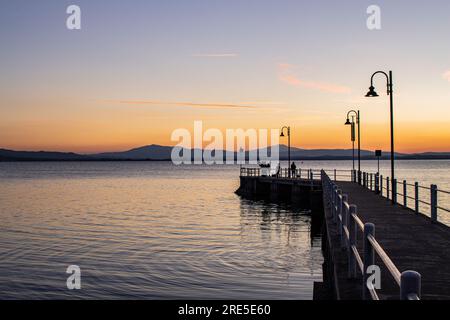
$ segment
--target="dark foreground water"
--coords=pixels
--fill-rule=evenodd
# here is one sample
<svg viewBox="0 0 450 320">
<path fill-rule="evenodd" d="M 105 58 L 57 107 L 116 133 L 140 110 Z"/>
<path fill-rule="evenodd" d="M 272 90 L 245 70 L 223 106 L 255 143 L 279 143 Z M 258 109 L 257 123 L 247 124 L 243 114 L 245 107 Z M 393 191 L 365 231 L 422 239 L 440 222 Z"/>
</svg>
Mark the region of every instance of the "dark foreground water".
<svg viewBox="0 0 450 320">
<path fill-rule="evenodd" d="M 304 212 L 292 211 L 288 208 L 243 200 L 234 194 L 238 186 L 239 167 L 209 167 L 203 166 L 175 167 L 168 163 L 134 162 L 107 162 L 91 163 L 72 162 L 68 163 L 0 163 L 0 299 L 52 299 L 56 298 L 109 299 L 129 298 L 154 299 L 311 299 L 313 282 L 322 280 L 320 239 L 310 240 L 310 217 Z M 66 267 L 77 264 L 81 269 L 81 290 L 68 290 L 66 286 Z"/>
</svg>

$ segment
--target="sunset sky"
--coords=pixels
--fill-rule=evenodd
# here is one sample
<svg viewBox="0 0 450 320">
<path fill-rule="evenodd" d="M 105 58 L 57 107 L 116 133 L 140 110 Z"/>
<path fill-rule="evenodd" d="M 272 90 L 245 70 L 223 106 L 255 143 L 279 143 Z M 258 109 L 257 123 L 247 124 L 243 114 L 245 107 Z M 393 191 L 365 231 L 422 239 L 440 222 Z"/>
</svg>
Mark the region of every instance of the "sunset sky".
<svg viewBox="0 0 450 320">
<path fill-rule="evenodd" d="M 233 129 L 293 127 L 292 145 L 303 148 L 351 148 L 349 127 L 344 125 L 346 113 L 352 108 L 362 110 L 362 148 L 389 150 L 389 100 L 386 94 L 386 80 L 378 76 L 375 81 L 380 98 L 365 98 L 373 71 L 394 71 L 396 147 L 398 152 L 450 151 L 450 1 L 397 1 L 357 0 L 338 1 L 264 0 L 153 0 L 131 1 L 99 0 L 43 1 L 2 0 L 0 4 L 0 148 L 19 150 L 42 150 L 82 152 L 115 151 L 151 144 L 174 145 L 170 134 L 177 128 L 192 129 L 194 120 L 202 120 L 205 128 Z M 82 30 L 68 30 L 66 9 L 69 4 L 80 5 L 82 14 Z M 382 30 L 371 30 L 366 27 L 367 7 L 372 4 L 380 5 Z"/>
</svg>

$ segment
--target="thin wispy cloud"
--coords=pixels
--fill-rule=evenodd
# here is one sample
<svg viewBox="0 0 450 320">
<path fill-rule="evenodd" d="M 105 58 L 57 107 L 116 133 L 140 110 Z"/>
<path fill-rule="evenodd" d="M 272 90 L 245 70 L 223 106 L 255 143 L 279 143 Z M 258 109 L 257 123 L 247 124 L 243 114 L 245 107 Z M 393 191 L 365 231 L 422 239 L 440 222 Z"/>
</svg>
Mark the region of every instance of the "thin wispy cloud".
<svg viewBox="0 0 450 320">
<path fill-rule="evenodd" d="M 447 70 L 443 75 L 442 74 L 443 78 L 449 82 L 450 82 L 450 70 Z"/>
<path fill-rule="evenodd" d="M 286 104 L 285 102 L 277 101 L 258 100 L 254 100 L 256 101 L 243 101 L 239 103 L 239 104 L 263 106 L 285 106 Z"/>
<path fill-rule="evenodd" d="M 296 67 L 293 65 L 284 63 L 280 63 L 277 68 L 278 74 L 278 79 L 283 82 L 292 86 L 305 88 L 317 90 L 325 92 L 344 94 L 352 92 L 350 91 L 352 90 L 348 87 L 336 84 L 322 82 L 318 82 L 310 80 L 305 80 L 301 79 L 296 75 L 295 71 Z"/>
<path fill-rule="evenodd" d="M 264 111 L 279 112 L 283 112 L 287 110 L 286 105 L 284 102 L 261 100 L 232 103 L 218 102 L 220 103 L 210 102 L 178 101 L 147 100 L 137 100 L 132 99 L 124 100 L 97 100 L 101 103 L 111 104 L 136 105 L 144 105 L 158 107 L 170 107 L 187 108 L 206 109 L 229 110 L 245 110 L 255 112 Z"/>
<path fill-rule="evenodd" d="M 215 58 L 232 58 L 240 56 L 236 53 L 197 53 L 199 54 L 195 54 L 191 55 L 194 57 L 198 57 Z"/>
<path fill-rule="evenodd" d="M 201 103 L 185 101 L 171 101 L 149 100 L 101 100 L 101 102 L 106 103 L 116 103 L 130 105 L 146 105 L 153 106 L 176 107 L 203 108 L 204 109 L 268 109 L 264 104 L 260 105 L 256 104 L 250 104 L 228 103 L 217 103 L 209 102 Z"/>
</svg>

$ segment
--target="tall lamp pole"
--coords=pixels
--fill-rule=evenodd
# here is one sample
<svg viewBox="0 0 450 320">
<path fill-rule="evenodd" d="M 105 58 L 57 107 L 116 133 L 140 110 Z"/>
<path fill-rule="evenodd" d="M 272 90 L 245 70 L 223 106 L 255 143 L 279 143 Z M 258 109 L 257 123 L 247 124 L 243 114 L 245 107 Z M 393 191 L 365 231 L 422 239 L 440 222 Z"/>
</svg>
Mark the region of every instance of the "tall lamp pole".
<svg viewBox="0 0 450 320">
<path fill-rule="evenodd" d="M 290 158 L 290 127 L 288 126 L 284 126 L 281 130 L 280 138 L 281 137 L 285 137 L 284 132 L 285 128 L 287 130 L 288 142 L 288 177 L 291 178 L 291 172 L 290 167 L 291 163 Z"/>
<path fill-rule="evenodd" d="M 352 114 L 356 115 L 356 122 L 358 129 L 358 183 L 361 183 L 361 139 L 360 141 L 361 136 L 360 131 L 361 133 L 360 126 L 360 111 L 350 110 L 347 114 L 347 119 L 345 125 L 352 125 L 352 138 L 353 138 L 354 126 L 353 116 L 352 118 L 352 122 L 350 122 L 350 114 Z M 353 140 L 353 145 L 354 143 L 354 139 L 351 140 Z"/>
<path fill-rule="evenodd" d="M 390 140 L 391 146 L 391 168 L 392 198 L 394 202 L 396 197 L 395 172 L 394 144 L 394 129 L 393 106 L 393 76 L 392 71 L 389 71 L 389 75 L 383 71 L 376 71 L 371 77 L 371 85 L 369 91 L 366 95 L 366 97 L 377 97 L 379 96 L 375 90 L 373 83 L 374 76 L 378 74 L 382 74 L 386 77 L 387 83 L 387 93 L 390 97 L 390 134 L 391 142 Z"/>
<path fill-rule="evenodd" d="M 353 172 L 355 169 L 355 127 L 354 116 L 352 116 L 351 131 L 352 150 L 352 166 Z"/>
</svg>

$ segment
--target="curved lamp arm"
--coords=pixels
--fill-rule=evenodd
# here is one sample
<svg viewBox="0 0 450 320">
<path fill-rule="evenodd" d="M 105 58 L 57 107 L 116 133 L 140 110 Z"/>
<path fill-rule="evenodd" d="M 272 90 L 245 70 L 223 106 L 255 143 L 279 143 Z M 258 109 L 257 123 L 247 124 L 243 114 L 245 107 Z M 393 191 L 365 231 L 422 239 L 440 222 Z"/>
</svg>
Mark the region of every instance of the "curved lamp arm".
<svg viewBox="0 0 450 320">
<path fill-rule="evenodd" d="M 350 113 L 352 113 L 352 111 L 355 115 L 356 117 L 358 115 L 357 111 L 353 110 L 350 110 L 347 114 L 347 118 L 349 118 Z"/>
<path fill-rule="evenodd" d="M 357 121 L 358 124 L 359 122 L 359 116 L 358 112 L 354 110 L 350 110 L 347 114 L 347 119 L 349 119 L 350 114 L 353 113 L 355 114 Z"/>
<path fill-rule="evenodd" d="M 371 77 L 371 87 L 373 87 L 373 82 L 374 76 L 378 74 L 382 74 L 385 75 L 387 82 L 387 94 L 390 95 L 391 91 L 391 85 L 389 76 L 386 72 L 382 71 L 376 71 Z"/>
<path fill-rule="evenodd" d="M 281 133 L 285 132 L 284 131 L 284 129 L 286 129 L 289 136 L 290 132 L 290 127 L 286 126 L 285 126 L 281 128 Z"/>
</svg>

